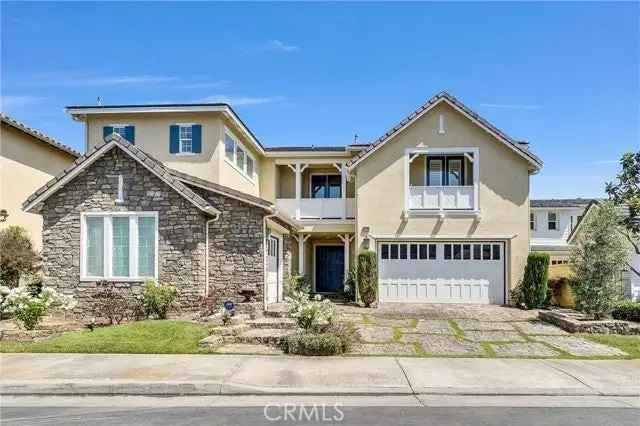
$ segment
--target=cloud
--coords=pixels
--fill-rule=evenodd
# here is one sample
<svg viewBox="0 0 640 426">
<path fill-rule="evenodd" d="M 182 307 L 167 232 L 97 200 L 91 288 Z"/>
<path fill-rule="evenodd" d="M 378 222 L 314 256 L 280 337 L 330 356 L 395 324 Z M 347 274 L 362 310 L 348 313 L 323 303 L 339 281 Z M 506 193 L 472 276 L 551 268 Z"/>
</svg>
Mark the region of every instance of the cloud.
<svg viewBox="0 0 640 426">
<path fill-rule="evenodd" d="M 489 103 L 481 103 L 480 106 L 490 108 L 506 109 L 523 110 L 535 110 L 542 109 L 542 105 L 532 104 L 511 104 Z"/>
<path fill-rule="evenodd" d="M 266 51 L 285 52 L 290 53 L 299 51 L 301 47 L 294 45 L 288 44 L 280 40 L 273 39 L 268 41 L 262 46 L 261 50 Z"/>
<path fill-rule="evenodd" d="M 217 88 L 226 86 L 231 82 L 227 80 L 220 80 L 218 81 L 202 82 L 190 83 L 178 84 L 173 86 L 174 88 L 181 89 L 189 89 L 212 88 Z"/>
<path fill-rule="evenodd" d="M 4 110 L 5 109 L 21 107 L 36 104 L 43 102 L 47 98 L 37 96 L 25 95 L 18 96 L 10 95 L 4 95 L 0 97 L 0 108 Z"/>
<path fill-rule="evenodd" d="M 285 98 L 281 97 L 259 97 L 243 96 L 221 95 L 212 95 L 196 100 L 196 102 L 209 103 L 227 103 L 233 106 L 241 106 L 256 105 L 267 104 L 281 101 Z"/>
<path fill-rule="evenodd" d="M 33 79 L 38 85 L 59 86 L 73 86 L 77 87 L 92 86 L 111 86 L 140 84 L 155 84 L 171 82 L 179 80 L 178 77 L 157 75 L 113 75 L 113 76 L 86 74 L 57 73 L 47 73 L 38 75 Z"/>
</svg>

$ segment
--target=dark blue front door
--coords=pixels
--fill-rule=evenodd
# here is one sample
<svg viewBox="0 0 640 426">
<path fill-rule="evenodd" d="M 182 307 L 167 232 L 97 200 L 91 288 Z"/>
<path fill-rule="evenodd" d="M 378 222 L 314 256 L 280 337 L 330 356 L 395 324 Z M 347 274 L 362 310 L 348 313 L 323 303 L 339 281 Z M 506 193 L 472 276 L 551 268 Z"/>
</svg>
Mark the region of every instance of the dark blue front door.
<svg viewBox="0 0 640 426">
<path fill-rule="evenodd" d="M 316 264 L 315 266 L 316 292 L 325 293 L 335 293 L 341 291 L 343 287 L 344 273 L 344 248 L 341 246 L 316 246 Z"/>
</svg>

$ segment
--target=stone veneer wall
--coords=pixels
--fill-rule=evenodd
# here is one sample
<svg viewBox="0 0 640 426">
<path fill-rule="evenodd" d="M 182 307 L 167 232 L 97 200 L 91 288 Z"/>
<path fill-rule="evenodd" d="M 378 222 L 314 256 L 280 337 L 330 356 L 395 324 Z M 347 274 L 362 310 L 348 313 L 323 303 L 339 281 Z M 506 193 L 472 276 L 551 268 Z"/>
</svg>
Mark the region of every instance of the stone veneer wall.
<svg viewBox="0 0 640 426">
<path fill-rule="evenodd" d="M 96 291 L 96 282 L 80 282 L 80 212 L 145 211 L 158 211 L 159 221 L 159 281 L 175 283 L 180 293 L 179 303 L 184 307 L 193 306 L 204 292 L 205 282 L 205 215 L 193 205 L 137 162 L 115 147 L 42 203 L 41 213 L 43 217 L 43 247 L 42 252 L 45 283 L 77 298 L 79 302 L 78 313 L 87 313 L 90 308 L 91 297 Z M 116 204 L 117 178 L 110 176 L 122 174 L 124 178 L 124 202 Z M 144 283 L 140 282 L 117 282 L 117 287 L 139 293 Z"/>
</svg>

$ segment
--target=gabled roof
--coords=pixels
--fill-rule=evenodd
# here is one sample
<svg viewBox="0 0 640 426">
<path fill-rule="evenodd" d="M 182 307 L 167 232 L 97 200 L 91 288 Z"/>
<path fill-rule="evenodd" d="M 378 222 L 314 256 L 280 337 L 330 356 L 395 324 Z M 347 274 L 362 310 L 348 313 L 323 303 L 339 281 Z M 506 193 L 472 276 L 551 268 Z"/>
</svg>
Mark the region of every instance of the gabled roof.
<svg viewBox="0 0 640 426">
<path fill-rule="evenodd" d="M 236 199 L 243 202 L 251 204 L 269 211 L 273 210 L 274 205 L 270 202 L 261 198 L 215 183 L 172 169 L 166 168 L 169 173 L 184 183 L 194 186 L 232 198 Z"/>
<path fill-rule="evenodd" d="M 534 199 L 530 200 L 530 207 L 535 208 L 562 208 L 581 207 L 585 207 L 597 199 L 588 198 L 574 198 L 572 199 Z"/>
<path fill-rule="evenodd" d="M 73 149 L 61 143 L 49 136 L 36 129 L 29 127 L 25 124 L 3 113 L 0 113 L 1 121 L 6 124 L 18 130 L 35 138 L 40 141 L 68 154 L 76 158 L 80 157 L 81 154 Z"/>
<path fill-rule="evenodd" d="M 72 105 L 66 107 L 66 112 L 70 114 L 75 120 L 82 120 L 87 114 L 112 114 L 139 113 L 196 112 L 222 112 L 242 131 L 246 134 L 247 138 L 253 143 L 256 150 L 263 155 L 265 151 L 264 147 L 248 126 L 242 120 L 229 104 L 225 103 L 176 103 L 172 104 L 151 104 L 95 105 Z"/>
<path fill-rule="evenodd" d="M 27 212 L 53 194 L 60 188 L 112 149 L 116 148 L 120 149 L 172 188 L 206 214 L 216 215 L 221 212 L 214 207 L 175 177 L 169 171 L 163 164 L 127 141 L 118 134 L 114 133 L 106 137 L 104 143 L 96 146 L 89 152 L 76 159 L 73 164 L 40 188 L 23 203 L 23 210 Z"/>
<path fill-rule="evenodd" d="M 486 131 L 491 134 L 518 154 L 526 159 L 532 164 L 535 171 L 539 170 L 543 164 L 542 160 L 531 152 L 528 148 L 528 144 L 512 138 L 448 93 L 444 91 L 435 95 L 376 140 L 367 148 L 361 151 L 351 159 L 347 165 L 350 169 L 355 168 L 358 164 L 423 115 L 437 105 L 444 102 L 463 114 Z"/>
<path fill-rule="evenodd" d="M 570 245 L 578 233 L 588 214 L 593 211 L 594 207 L 600 204 L 602 200 L 594 199 L 588 205 L 579 219 L 575 226 L 572 230 L 567 240 Z M 620 217 L 625 217 L 629 216 L 629 207 L 626 205 L 619 205 L 616 209 Z"/>
</svg>

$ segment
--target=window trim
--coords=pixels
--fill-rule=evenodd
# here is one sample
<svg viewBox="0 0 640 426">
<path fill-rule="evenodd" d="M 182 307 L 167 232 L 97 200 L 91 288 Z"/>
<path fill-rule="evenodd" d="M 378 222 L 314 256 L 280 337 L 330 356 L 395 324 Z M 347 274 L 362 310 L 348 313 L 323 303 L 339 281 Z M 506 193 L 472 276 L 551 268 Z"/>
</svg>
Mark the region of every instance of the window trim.
<svg viewBox="0 0 640 426">
<path fill-rule="evenodd" d="M 249 180 L 252 184 L 256 182 L 255 177 L 257 173 L 257 162 L 254 156 L 243 143 L 239 141 L 235 134 L 226 127 L 225 126 L 223 134 L 223 154 L 224 161 L 230 165 L 245 178 Z M 226 138 L 229 137 L 234 142 L 233 155 L 233 161 L 226 157 Z M 236 163 L 237 159 L 237 150 L 238 144 L 245 154 L 244 167 L 240 168 Z M 247 158 L 251 158 L 253 165 L 253 176 L 250 176 L 247 172 Z"/>
<path fill-rule="evenodd" d="M 325 196 L 328 191 L 329 186 L 329 182 L 328 177 L 331 176 L 337 176 L 341 177 L 341 174 L 336 172 L 317 172 L 313 173 L 309 173 L 309 199 L 313 199 L 312 195 L 313 191 L 313 176 L 326 176 L 327 178 L 325 189 Z M 317 198 L 315 199 L 337 199 L 344 198 L 342 195 L 342 181 L 340 186 L 341 195 L 340 197 L 334 198 L 325 197 Z"/>
<path fill-rule="evenodd" d="M 80 281 L 92 281 L 107 280 L 117 282 L 143 282 L 149 279 L 158 279 L 159 251 L 159 234 L 158 211 L 135 212 L 127 211 L 125 212 L 80 212 Z M 129 220 L 129 267 L 130 277 L 113 276 L 112 265 L 112 240 L 113 234 L 112 221 L 113 217 L 124 217 L 135 218 L 135 220 Z M 138 217 L 153 217 L 155 220 L 155 255 L 154 276 L 137 276 L 138 266 Z M 87 261 L 86 257 L 87 245 L 87 232 L 86 217 L 104 217 L 103 226 L 104 226 L 103 241 L 103 276 L 93 276 L 87 275 Z"/>
<path fill-rule="evenodd" d="M 559 231 L 560 229 L 560 219 L 559 215 L 557 211 L 548 211 L 547 214 L 547 230 L 550 231 Z M 556 225 L 553 229 L 549 226 L 551 222 L 550 217 L 551 213 L 555 215 L 555 220 L 552 222 Z"/>
<path fill-rule="evenodd" d="M 178 126 L 178 152 L 173 155 L 182 156 L 194 156 L 199 154 L 194 152 L 193 151 L 193 126 L 198 123 L 175 123 L 176 126 Z M 183 151 L 183 140 L 181 136 L 181 132 L 182 128 L 186 128 L 191 127 L 191 151 Z"/>
</svg>

